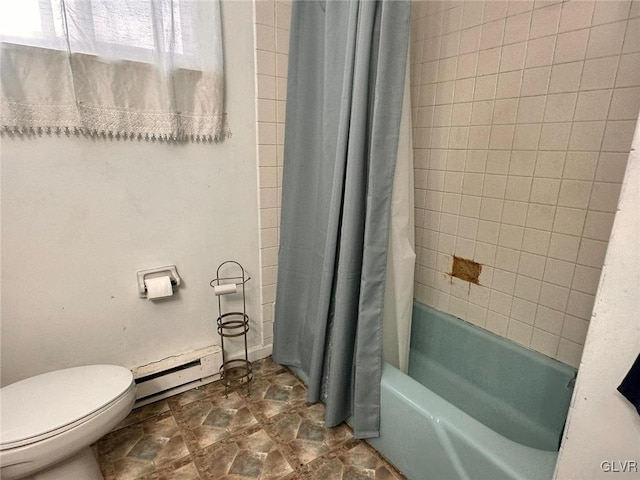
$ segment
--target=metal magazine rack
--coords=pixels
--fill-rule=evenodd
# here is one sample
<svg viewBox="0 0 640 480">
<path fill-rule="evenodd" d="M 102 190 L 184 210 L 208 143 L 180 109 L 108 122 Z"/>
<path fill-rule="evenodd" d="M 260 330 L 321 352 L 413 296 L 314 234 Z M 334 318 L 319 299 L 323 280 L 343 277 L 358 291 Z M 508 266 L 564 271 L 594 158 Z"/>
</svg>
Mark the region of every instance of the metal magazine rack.
<svg viewBox="0 0 640 480">
<path fill-rule="evenodd" d="M 220 369 L 221 380 L 225 387 L 225 396 L 232 389 L 243 385 L 247 386 L 247 395 L 250 395 L 250 383 L 253 377 L 252 366 L 248 359 L 247 334 L 249 330 L 249 317 L 246 312 L 246 298 L 245 285 L 250 280 L 241 264 L 230 260 L 222 263 L 217 267 L 216 276 L 210 283 L 218 300 L 218 306 L 217 331 L 221 338 L 222 362 Z M 225 338 L 243 337 L 244 343 L 244 358 L 229 359 L 225 350 Z M 242 311 L 226 311 L 231 298 L 236 298 L 239 294 L 242 298 Z M 225 276 L 221 276 L 221 271 L 225 271 Z"/>
</svg>

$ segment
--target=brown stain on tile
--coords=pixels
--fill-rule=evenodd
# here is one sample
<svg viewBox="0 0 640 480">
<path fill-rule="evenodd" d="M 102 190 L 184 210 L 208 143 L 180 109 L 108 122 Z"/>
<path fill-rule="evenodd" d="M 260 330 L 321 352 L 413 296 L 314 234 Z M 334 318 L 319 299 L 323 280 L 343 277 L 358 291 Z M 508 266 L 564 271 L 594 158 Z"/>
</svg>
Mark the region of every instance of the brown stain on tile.
<svg viewBox="0 0 640 480">
<path fill-rule="evenodd" d="M 454 256 L 453 257 L 451 276 L 475 284 L 479 284 L 479 276 L 481 272 L 482 265 L 472 260 Z"/>
</svg>

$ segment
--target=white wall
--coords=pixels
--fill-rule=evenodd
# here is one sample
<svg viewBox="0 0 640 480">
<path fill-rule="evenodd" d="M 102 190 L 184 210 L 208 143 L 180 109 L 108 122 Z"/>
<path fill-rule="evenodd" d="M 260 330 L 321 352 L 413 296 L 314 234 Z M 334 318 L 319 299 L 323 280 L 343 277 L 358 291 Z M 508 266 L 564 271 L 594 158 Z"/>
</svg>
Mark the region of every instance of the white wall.
<svg viewBox="0 0 640 480">
<path fill-rule="evenodd" d="M 613 474 L 606 469 L 615 467 L 621 473 L 625 465 L 632 468 L 625 472 L 628 478 L 640 478 L 640 418 L 636 410 L 616 389 L 640 352 L 640 323 L 638 319 L 638 307 L 640 303 L 640 258 L 637 247 L 637 240 L 640 236 L 640 219 L 637 214 L 640 203 L 640 128 L 637 127 L 616 216 L 582 358 L 557 469 L 557 479 L 582 479 L 609 478 Z M 635 469 L 630 465 L 627 461 L 635 461 Z"/>
<path fill-rule="evenodd" d="M 226 105 L 233 137 L 221 144 L 197 144 L 175 145 L 142 141 L 118 141 L 77 137 L 1 138 L 2 210 L 2 284 L 1 333 L 2 384 L 61 367 L 98 362 L 121 364 L 132 368 L 170 356 L 219 343 L 214 325 L 218 309 L 209 284 L 219 263 L 230 258 L 242 262 L 254 279 L 249 283 L 249 313 L 252 318 L 251 345 L 260 343 L 260 285 L 257 190 L 255 88 L 252 2 L 222 2 L 227 88 Z M 155 303 L 138 298 L 135 271 L 165 264 L 176 264 L 185 284 L 172 299 Z"/>
</svg>

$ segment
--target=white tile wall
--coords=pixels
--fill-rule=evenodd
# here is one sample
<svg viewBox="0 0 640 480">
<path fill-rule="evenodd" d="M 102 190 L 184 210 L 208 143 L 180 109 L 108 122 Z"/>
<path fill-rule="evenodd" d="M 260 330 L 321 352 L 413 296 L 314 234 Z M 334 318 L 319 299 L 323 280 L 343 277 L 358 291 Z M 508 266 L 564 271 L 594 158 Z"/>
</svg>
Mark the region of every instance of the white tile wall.
<svg viewBox="0 0 640 480">
<path fill-rule="evenodd" d="M 578 366 L 640 104 L 640 1 L 506 1 L 415 1 L 411 37 L 411 84 L 416 174 L 416 236 L 417 242 L 416 295 L 419 300 L 571 365 Z M 452 254 L 474 259 L 484 265 L 479 285 L 471 285 L 450 277 Z"/>
<path fill-rule="evenodd" d="M 254 0 L 254 18 L 257 86 L 256 99 L 258 147 L 258 161 L 260 198 L 260 233 L 262 297 L 262 330 L 263 344 L 272 344 L 273 330 L 273 310 L 275 299 L 277 272 L 277 255 L 279 243 L 280 202 L 282 182 L 282 176 L 287 68 L 289 45 L 289 29 L 291 13 L 291 0 Z"/>
</svg>

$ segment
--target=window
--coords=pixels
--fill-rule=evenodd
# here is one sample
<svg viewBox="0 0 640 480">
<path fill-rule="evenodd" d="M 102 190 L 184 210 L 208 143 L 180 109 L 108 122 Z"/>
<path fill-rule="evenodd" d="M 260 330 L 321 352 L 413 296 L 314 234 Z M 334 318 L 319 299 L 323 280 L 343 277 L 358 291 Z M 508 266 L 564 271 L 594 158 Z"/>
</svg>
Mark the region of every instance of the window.
<svg viewBox="0 0 640 480">
<path fill-rule="evenodd" d="M 30 111 L 43 101 L 51 111 L 48 98 L 19 98 L 23 86 L 32 86 L 34 91 L 52 90 L 51 100 L 56 97 L 52 89 L 62 86 L 71 90 L 80 111 L 80 125 L 71 126 L 76 130 L 98 132 L 106 125 L 96 128 L 84 126 L 88 119 L 86 110 L 91 109 L 91 123 L 95 123 L 96 111 L 103 107 L 103 114 L 115 117 L 131 107 L 136 117 L 121 125 L 122 129 L 107 128 L 109 133 L 149 135 L 131 126 L 140 123 L 140 98 L 151 99 L 148 103 L 154 115 L 160 110 L 167 110 L 167 115 L 159 124 L 157 115 L 153 125 L 163 124 L 162 131 L 172 124 L 171 133 L 150 133 L 169 138 L 201 135 L 188 126 L 213 115 L 220 118 L 215 122 L 210 118 L 204 122 L 217 124 L 221 131 L 203 136 L 220 139 L 228 135 L 223 111 L 222 52 L 219 2 L 214 0 L 4 0 L 0 4 L 0 34 L 3 74 L 2 87 L 3 127 L 15 130 L 32 127 Z M 50 110 L 47 115 L 55 125 L 41 125 L 37 128 L 60 128 L 61 118 L 52 118 Z M 9 121 L 7 109 L 23 118 Z M 215 106 L 206 107 L 207 98 L 214 100 Z M 113 91 L 104 92 L 105 85 L 112 85 Z M 141 86 L 158 91 L 141 91 Z M 33 71 L 39 65 L 43 71 Z"/>
</svg>

